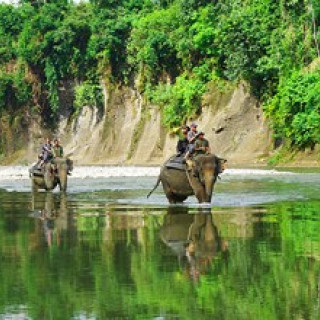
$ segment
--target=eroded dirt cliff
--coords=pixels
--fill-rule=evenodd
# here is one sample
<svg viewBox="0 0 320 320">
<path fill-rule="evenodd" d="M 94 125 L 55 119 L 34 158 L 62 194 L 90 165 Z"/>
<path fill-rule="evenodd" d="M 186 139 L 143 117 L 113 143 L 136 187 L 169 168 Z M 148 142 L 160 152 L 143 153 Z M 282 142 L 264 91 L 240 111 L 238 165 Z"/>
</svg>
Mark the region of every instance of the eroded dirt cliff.
<svg viewBox="0 0 320 320">
<path fill-rule="evenodd" d="M 105 108 L 101 114 L 96 109 L 89 107 L 84 107 L 79 115 L 71 121 L 66 118 L 61 121 L 58 134 L 62 141 L 66 151 L 78 164 L 131 164 L 136 165 L 141 164 L 154 165 L 159 164 L 175 152 L 175 147 L 178 137 L 164 128 L 161 119 L 161 113 L 158 107 L 146 104 L 137 92 L 128 88 L 118 90 L 113 90 L 106 98 Z M 226 158 L 232 163 L 260 162 L 267 155 L 270 142 L 270 134 L 258 104 L 242 83 L 237 88 L 221 93 L 214 86 L 204 98 L 201 118 L 193 120 L 198 122 L 199 128 L 205 132 L 214 152 L 222 157 Z"/>
<path fill-rule="evenodd" d="M 158 107 L 146 103 L 141 95 L 129 88 L 125 88 L 109 90 L 105 88 L 106 93 L 104 110 L 84 106 L 77 116 L 63 111 L 57 132 L 49 132 L 42 129 L 36 120 L 31 121 L 29 137 L 29 143 L 26 147 L 23 154 L 18 157 L 15 162 L 32 163 L 43 140 L 47 135 L 60 137 L 66 153 L 74 159 L 77 164 L 158 165 L 175 152 L 175 148 L 178 136 L 164 128 L 161 119 L 161 113 Z M 230 165 L 262 163 L 268 154 L 269 148 L 271 143 L 269 130 L 264 120 L 262 111 L 257 102 L 251 95 L 244 84 L 240 84 L 238 87 L 220 92 L 214 85 L 203 99 L 202 115 L 197 119 L 191 119 L 198 123 L 199 129 L 205 132 L 206 137 L 209 141 L 213 150 L 216 154 L 229 160 Z"/>
</svg>

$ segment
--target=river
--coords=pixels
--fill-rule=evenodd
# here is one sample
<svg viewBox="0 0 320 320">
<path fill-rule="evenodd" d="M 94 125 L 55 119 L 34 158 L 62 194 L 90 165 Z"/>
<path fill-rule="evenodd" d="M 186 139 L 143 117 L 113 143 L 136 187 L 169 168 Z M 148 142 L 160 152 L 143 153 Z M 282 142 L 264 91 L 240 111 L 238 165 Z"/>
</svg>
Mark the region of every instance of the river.
<svg viewBox="0 0 320 320">
<path fill-rule="evenodd" d="M 227 169 L 217 183 L 212 204 L 198 205 L 194 197 L 190 197 L 184 205 L 169 206 L 160 186 L 149 199 L 145 197 L 155 184 L 159 167 L 76 167 L 70 180 L 66 196 L 57 192 L 32 194 L 27 167 L 0 167 L 0 319 L 320 319 L 320 170 L 264 169 Z"/>
</svg>

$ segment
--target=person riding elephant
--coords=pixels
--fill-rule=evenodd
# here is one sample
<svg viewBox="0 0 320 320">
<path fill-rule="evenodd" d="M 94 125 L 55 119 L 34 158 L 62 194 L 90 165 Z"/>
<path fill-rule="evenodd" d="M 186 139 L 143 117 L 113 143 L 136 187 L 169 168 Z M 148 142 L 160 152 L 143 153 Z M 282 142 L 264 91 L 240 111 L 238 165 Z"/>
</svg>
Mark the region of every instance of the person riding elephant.
<svg viewBox="0 0 320 320">
<path fill-rule="evenodd" d="M 53 158 L 52 149 L 51 139 L 48 136 L 45 141 L 42 145 L 41 148 L 41 152 L 38 157 L 39 160 L 36 165 L 39 169 L 42 169 L 44 166 L 44 164 L 51 160 Z"/>
<path fill-rule="evenodd" d="M 187 137 L 190 129 L 188 126 L 182 128 L 181 132 L 183 136 L 182 138 L 178 140 L 177 147 L 176 145 L 177 156 L 181 157 L 185 155 L 188 149 L 188 147 L 189 141 Z"/>
<path fill-rule="evenodd" d="M 45 143 L 42 146 L 42 150 L 43 158 L 44 162 L 48 162 L 52 157 L 52 146 L 51 139 L 49 138 L 47 138 Z"/>
<path fill-rule="evenodd" d="M 188 132 L 188 136 L 187 136 L 189 143 L 189 144 L 193 144 L 195 142 L 197 133 L 198 133 L 197 130 L 197 125 L 194 121 L 190 126 L 190 131 Z"/>
<path fill-rule="evenodd" d="M 209 154 L 210 152 L 210 148 L 208 140 L 204 138 L 204 133 L 203 131 L 199 131 L 196 136 L 196 140 L 194 146 L 194 154 L 193 152 L 194 157 L 201 154 Z"/>
<path fill-rule="evenodd" d="M 62 158 L 64 153 L 63 151 L 63 147 L 60 144 L 60 143 L 59 139 L 55 138 L 57 139 L 54 139 L 54 143 L 52 149 L 52 153 L 54 158 Z"/>
</svg>

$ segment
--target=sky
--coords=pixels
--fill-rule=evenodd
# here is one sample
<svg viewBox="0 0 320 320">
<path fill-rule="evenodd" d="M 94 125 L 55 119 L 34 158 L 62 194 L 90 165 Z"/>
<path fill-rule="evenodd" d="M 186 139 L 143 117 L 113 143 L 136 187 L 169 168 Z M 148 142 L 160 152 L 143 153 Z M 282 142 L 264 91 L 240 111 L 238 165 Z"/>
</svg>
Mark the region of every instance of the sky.
<svg viewBox="0 0 320 320">
<path fill-rule="evenodd" d="M 16 4 L 20 1 L 18 0 L 0 0 L 0 3 L 15 4 Z M 82 0 L 73 0 L 74 3 L 79 3 L 80 1 L 84 1 Z"/>
<path fill-rule="evenodd" d="M 14 4 L 18 2 L 18 0 L 17 0 L 0 0 L 0 3 L 8 3 L 11 4 L 9 3 Z"/>
</svg>

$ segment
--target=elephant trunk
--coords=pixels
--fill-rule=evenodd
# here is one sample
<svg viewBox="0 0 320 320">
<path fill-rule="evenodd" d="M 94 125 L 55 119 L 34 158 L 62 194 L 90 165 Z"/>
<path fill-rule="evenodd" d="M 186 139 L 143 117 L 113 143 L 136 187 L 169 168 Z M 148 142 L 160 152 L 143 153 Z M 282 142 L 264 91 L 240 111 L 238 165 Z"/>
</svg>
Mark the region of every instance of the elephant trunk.
<svg viewBox="0 0 320 320">
<path fill-rule="evenodd" d="M 61 191 L 65 192 L 67 189 L 67 172 L 66 168 L 64 169 L 59 170 L 60 189 Z"/>
<path fill-rule="evenodd" d="M 204 176 L 205 194 L 205 202 L 211 202 L 212 196 L 215 180 L 215 176 L 211 173 L 206 173 Z"/>
</svg>

